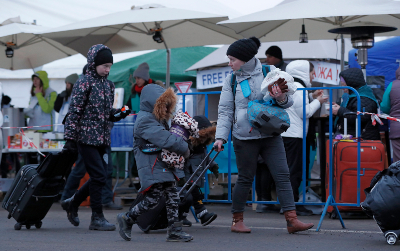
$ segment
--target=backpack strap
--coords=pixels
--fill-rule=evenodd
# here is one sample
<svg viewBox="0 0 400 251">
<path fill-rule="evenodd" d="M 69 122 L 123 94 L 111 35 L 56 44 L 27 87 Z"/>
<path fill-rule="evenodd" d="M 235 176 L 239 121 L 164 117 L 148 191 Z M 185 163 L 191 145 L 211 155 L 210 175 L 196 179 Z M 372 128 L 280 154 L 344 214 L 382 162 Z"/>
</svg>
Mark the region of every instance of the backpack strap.
<svg viewBox="0 0 400 251">
<path fill-rule="evenodd" d="M 262 65 L 262 68 L 264 79 L 270 71 L 270 66 L 268 65 Z"/>
</svg>

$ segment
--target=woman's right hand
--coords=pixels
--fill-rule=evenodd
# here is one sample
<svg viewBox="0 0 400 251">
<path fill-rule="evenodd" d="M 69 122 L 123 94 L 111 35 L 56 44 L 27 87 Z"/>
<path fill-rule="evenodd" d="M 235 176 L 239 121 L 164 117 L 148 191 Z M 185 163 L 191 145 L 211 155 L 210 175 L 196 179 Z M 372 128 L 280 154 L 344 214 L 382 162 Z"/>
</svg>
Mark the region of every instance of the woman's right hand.
<svg viewBox="0 0 400 251">
<path fill-rule="evenodd" d="M 317 99 L 320 103 L 321 105 L 326 102 L 328 101 L 329 97 L 327 96 L 323 96 L 323 94 L 322 94 L 318 96 Z"/>
<path fill-rule="evenodd" d="M 222 144 L 223 146 L 223 140 L 218 139 L 218 140 L 215 141 L 214 146 L 215 151 L 219 152 L 223 151 Z"/>
</svg>

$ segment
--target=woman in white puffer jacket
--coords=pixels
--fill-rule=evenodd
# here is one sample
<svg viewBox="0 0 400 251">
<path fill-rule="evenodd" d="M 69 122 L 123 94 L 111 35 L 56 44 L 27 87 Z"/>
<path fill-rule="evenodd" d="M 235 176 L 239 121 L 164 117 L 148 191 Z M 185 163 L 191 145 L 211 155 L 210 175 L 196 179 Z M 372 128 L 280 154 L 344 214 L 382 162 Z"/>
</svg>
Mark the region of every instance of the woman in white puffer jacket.
<svg viewBox="0 0 400 251">
<path fill-rule="evenodd" d="M 289 115 L 290 119 L 290 128 L 281 134 L 284 143 L 290 175 L 290 179 L 293 190 L 294 200 L 299 201 L 299 193 L 298 189 L 300 186 L 302 179 L 302 159 L 303 153 L 298 149 L 302 149 L 303 133 L 303 90 L 297 90 L 292 96 L 294 102 L 292 106 L 286 109 L 285 109 Z M 297 88 L 311 87 L 311 82 L 315 73 L 313 64 L 306 60 L 295 60 L 288 64 L 285 71 L 293 77 Z M 308 131 L 308 123 L 309 119 L 321 106 L 328 98 L 323 96 L 323 90 L 318 90 L 306 96 L 306 134 Z M 312 211 L 308 210 L 302 206 L 296 205 L 296 213 L 301 216 L 312 215 Z"/>
</svg>

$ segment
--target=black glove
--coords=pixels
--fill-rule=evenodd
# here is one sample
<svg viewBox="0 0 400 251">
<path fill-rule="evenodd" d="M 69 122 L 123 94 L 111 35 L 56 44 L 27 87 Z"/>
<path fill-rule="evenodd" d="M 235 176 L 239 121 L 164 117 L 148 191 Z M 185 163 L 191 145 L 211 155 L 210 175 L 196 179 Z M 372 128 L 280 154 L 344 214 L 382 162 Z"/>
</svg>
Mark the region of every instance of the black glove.
<svg viewBox="0 0 400 251">
<path fill-rule="evenodd" d="M 132 111 L 128 108 L 129 109 L 122 108 L 120 109 L 118 109 L 113 112 L 115 113 L 112 113 L 110 117 L 110 121 L 115 122 L 120 121 L 122 119 L 126 118 L 131 112 Z"/>
<path fill-rule="evenodd" d="M 73 153 L 77 153 L 78 151 L 77 145 L 75 141 L 71 140 L 67 140 L 63 148 L 63 151 L 68 151 Z"/>
<path fill-rule="evenodd" d="M 122 112 L 122 107 L 121 110 L 122 114 L 121 112 L 121 118 L 123 119 L 127 117 L 131 112 L 132 111 L 128 108 L 129 109 L 124 109 L 126 110 Z"/>
<path fill-rule="evenodd" d="M 216 164 L 212 166 L 209 170 L 214 174 L 216 178 L 218 178 L 219 172 L 219 168 L 218 164 Z"/>
<path fill-rule="evenodd" d="M 177 182 L 177 187 L 183 187 L 186 182 L 185 178 L 180 178 Z"/>
</svg>

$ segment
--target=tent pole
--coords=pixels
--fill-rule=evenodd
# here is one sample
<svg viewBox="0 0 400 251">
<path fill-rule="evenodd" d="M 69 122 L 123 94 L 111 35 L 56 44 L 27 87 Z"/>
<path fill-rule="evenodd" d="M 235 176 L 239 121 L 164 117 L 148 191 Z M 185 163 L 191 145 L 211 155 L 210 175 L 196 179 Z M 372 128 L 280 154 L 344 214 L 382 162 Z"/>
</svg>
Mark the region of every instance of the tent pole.
<svg viewBox="0 0 400 251">
<path fill-rule="evenodd" d="M 170 50 L 167 45 L 165 41 L 165 40 L 163 41 L 166 49 L 167 55 L 167 64 L 166 81 L 166 88 L 169 88 L 170 86 L 170 52 L 171 54 Z"/>
</svg>

